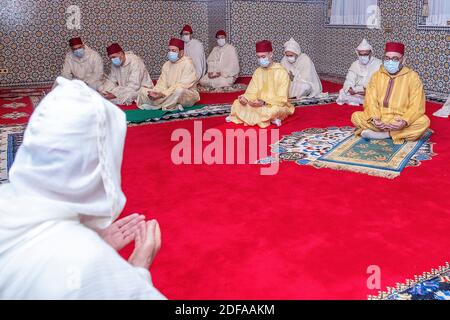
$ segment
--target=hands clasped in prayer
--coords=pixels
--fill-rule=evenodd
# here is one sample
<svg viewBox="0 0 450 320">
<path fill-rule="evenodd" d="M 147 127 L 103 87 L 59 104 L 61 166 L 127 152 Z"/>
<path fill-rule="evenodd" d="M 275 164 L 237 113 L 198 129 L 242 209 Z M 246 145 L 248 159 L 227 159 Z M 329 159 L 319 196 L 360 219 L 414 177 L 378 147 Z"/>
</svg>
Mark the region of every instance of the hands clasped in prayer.
<svg viewBox="0 0 450 320">
<path fill-rule="evenodd" d="M 133 214 L 118 220 L 113 223 L 105 229 L 98 231 L 99 235 L 110 245 L 116 250 L 118 251 L 133 241 L 135 237 L 135 235 L 139 228 L 139 224 L 142 222 L 145 222 L 145 216 L 137 214 Z"/>
<path fill-rule="evenodd" d="M 208 75 L 209 79 L 213 79 L 218 78 L 221 76 L 221 72 L 208 72 Z"/>
<path fill-rule="evenodd" d="M 153 261 L 161 246 L 161 232 L 157 220 L 145 221 L 145 216 L 136 213 L 118 220 L 105 229 L 97 232 L 101 238 L 117 251 L 119 251 L 134 240 L 135 242 L 135 248 L 129 259 L 129 263 L 136 267 L 140 267 L 148 269 Z"/>
<path fill-rule="evenodd" d="M 148 94 L 148 98 L 153 101 L 156 100 L 164 98 L 166 96 L 163 93 L 154 91 L 149 91 Z"/>
<path fill-rule="evenodd" d="M 351 87 L 348 91 L 349 94 L 352 95 L 360 95 L 364 96 L 366 91 L 365 87 L 364 89 L 363 87 L 363 91 L 358 92 Z"/>
<path fill-rule="evenodd" d="M 128 261 L 132 266 L 148 269 L 151 265 L 155 257 L 159 251 L 161 247 L 161 233 L 159 225 L 155 219 L 150 221 L 144 222 L 139 223 L 139 227 L 136 233 L 135 242 L 135 248 L 133 252 Z"/>
<path fill-rule="evenodd" d="M 240 96 L 239 98 L 239 102 L 244 106 L 248 105 L 252 107 L 256 108 L 264 106 L 264 101 L 260 100 L 249 101 L 248 99 L 243 96 Z"/>
<path fill-rule="evenodd" d="M 388 132 L 389 131 L 397 131 L 401 130 L 407 126 L 407 122 L 401 119 L 396 119 L 394 123 L 390 124 L 386 124 L 381 121 L 380 119 L 373 119 L 373 121 L 372 122 L 375 127 L 382 131 Z"/>
<path fill-rule="evenodd" d="M 99 92 L 105 99 L 110 100 L 116 99 L 116 96 L 115 95 L 111 93 L 106 91 L 107 92 Z"/>
</svg>

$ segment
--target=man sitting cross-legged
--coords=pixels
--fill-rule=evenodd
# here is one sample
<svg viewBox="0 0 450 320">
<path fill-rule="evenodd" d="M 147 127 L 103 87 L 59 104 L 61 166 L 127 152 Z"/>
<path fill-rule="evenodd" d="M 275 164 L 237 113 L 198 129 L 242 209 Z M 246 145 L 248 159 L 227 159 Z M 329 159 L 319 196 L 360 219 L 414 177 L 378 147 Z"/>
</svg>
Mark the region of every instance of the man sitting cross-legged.
<svg viewBox="0 0 450 320">
<path fill-rule="evenodd" d="M 163 65 L 161 74 L 154 88 L 142 87 L 137 98 L 137 104 L 140 109 L 147 109 L 151 110 L 160 109 L 166 110 L 177 109 L 181 110 L 185 107 L 194 105 L 200 98 L 196 88 L 197 82 L 197 78 L 195 68 L 191 58 L 184 55 L 184 43 L 181 39 L 172 38 L 169 43 L 168 61 Z"/>
<path fill-rule="evenodd" d="M 430 120 L 425 114 L 425 95 L 422 82 L 418 74 L 411 69 L 403 65 L 405 46 L 401 43 L 392 42 L 386 44 L 384 60 L 383 66 L 373 75 L 366 91 L 366 95 L 363 112 L 355 112 L 352 116 L 352 122 L 359 129 L 355 132 L 365 138 L 372 139 L 385 139 L 392 138 L 395 144 L 400 144 L 406 141 L 414 141 L 420 138 L 430 125 Z"/>
<path fill-rule="evenodd" d="M 220 88 L 229 87 L 233 85 L 238 76 L 240 70 L 238 56 L 236 49 L 233 45 L 227 42 L 227 36 L 224 30 L 219 30 L 216 35 L 218 46 L 214 47 L 207 60 L 208 68 L 207 74 L 202 77 L 200 81 L 200 84 L 205 87 Z"/>
<path fill-rule="evenodd" d="M 279 63 L 273 62 L 273 51 L 271 42 L 266 40 L 256 43 L 256 54 L 258 58 L 260 66 L 254 73 L 245 94 L 241 95 L 233 104 L 231 109 L 231 113 L 225 121 L 252 126 L 257 125 L 262 128 L 266 128 L 272 123 L 280 127 L 282 120 L 283 120 L 294 113 L 295 108 L 288 100 L 290 81 L 288 71 Z"/>
</svg>

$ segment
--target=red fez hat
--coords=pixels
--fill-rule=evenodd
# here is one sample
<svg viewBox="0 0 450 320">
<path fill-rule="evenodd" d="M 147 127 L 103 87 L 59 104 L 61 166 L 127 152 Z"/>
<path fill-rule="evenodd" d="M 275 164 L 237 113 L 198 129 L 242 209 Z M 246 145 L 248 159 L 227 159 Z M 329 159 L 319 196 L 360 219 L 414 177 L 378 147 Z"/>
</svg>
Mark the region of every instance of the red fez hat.
<svg viewBox="0 0 450 320">
<path fill-rule="evenodd" d="M 107 48 L 107 54 L 110 55 L 120 52 L 122 52 L 123 51 L 121 47 L 118 43 L 114 43 L 112 44 L 108 47 Z"/>
<path fill-rule="evenodd" d="M 69 45 L 72 47 L 76 45 L 82 45 L 83 43 L 80 37 L 76 37 L 69 40 Z"/>
<path fill-rule="evenodd" d="M 192 34 L 193 32 L 193 31 L 190 25 L 185 25 L 181 31 L 180 34 L 184 32 L 188 32 Z"/>
<path fill-rule="evenodd" d="M 403 43 L 395 42 L 387 42 L 385 48 L 385 52 L 395 52 L 399 53 L 403 55 L 405 51 L 405 46 Z"/>
<path fill-rule="evenodd" d="M 171 38 L 169 42 L 169 46 L 174 46 L 178 48 L 180 50 L 184 50 L 184 41 L 181 40 L 176 38 Z"/>
<path fill-rule="evenodd" d="M 224 30 L 221 30 L 217 31 L 217 32 L 215 37 L 217 38 L 219 36 L 224 36 L 226 37 L 227 35 L 225 31 Z"/>
<path fill-rule="evenodd" d="M 256 43 L 256 51 L 257 53 L 266 52 L 272 52 L 273 50 L 271 42 L 267 40 L 263 40 Z"/>
</svg>

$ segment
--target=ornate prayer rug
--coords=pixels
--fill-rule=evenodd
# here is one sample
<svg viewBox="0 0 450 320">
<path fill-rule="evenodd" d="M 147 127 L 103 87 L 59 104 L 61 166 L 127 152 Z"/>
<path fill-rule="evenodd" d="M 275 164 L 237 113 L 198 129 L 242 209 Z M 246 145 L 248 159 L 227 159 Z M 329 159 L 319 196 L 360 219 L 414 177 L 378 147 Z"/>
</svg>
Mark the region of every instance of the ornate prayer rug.
<svg viewBox="0 0 450 320">
<path fill-rule="evenodd" d="M 390 139 L 384 140 L 368 140 L 354 135 L 354 127 L 330 127 L 328 128 L 310 128 L 285 136 L 278 142 L 271 146 L 271 150 L 277 157 L 273 156 L 257 161 L 262 164 L 278 161 L 293 161 L 300 165 L 309 165 L 319 168 L 327 168 L 350 171 L 392 179 L 400 175 L 401 171 L 408 166 L 419 166 L 422 161 L 431 159 L 435 154 L 433 150 L 433 144 L 429 141 L 432 131 L 428 130 L 420 140 L 415 142 L 407 142 L 401 145 L 394 145 Z"/>
<path fill-rule="evenodd" d="M 206 87 L 200 86 L 199 84 L 197 88 L 199 93 L 220 93 L 239 92 L 244 91 L 247 89 L 247 85 L 242 83 L 236 83 L 229 87 L 216 88 Z"/>
<path fill-rule="evenodd" d="M 369 296 L 369 300 L 450 300 L 450 266 L 448 261 L 445 266 L 434 269 L 430 272 L 426 272 L 419 276 L 415 276 L 415 280 L 408 280 L 403 284 L 399 284 L 394 288 L 390 288 L 385 292 L 380 292 L 378 296 Z"/>
<path fill-rule="evenodd" d="M 16 126 L 0 127 L 0 184 L 8 182 L 8 172 L 12 165 L 17 151 L 22 142 L 23 138 L 23 134 L 25 129 L 25 125 L 14 125 Z"/>
</svg>

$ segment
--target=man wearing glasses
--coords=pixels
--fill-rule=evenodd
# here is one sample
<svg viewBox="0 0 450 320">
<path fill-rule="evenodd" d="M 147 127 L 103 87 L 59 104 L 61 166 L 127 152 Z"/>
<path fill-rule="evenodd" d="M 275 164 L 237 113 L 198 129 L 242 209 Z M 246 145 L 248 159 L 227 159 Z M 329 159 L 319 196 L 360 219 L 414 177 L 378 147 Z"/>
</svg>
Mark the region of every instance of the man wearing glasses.
<svg viewBox="0 0 450 320">
<path fill-rule="evenodd" d="M 352 122 L 358 128 L 356 134 L 368 139 L 387 139 L 391 138 L 395 144 L 401 144 L 406 141 L 414 141 L 420 138 L 430 125 L 430 120 L 425 114 L 425 94 L 422 82 L 418 74 L 414 71 L 404 65 L 405 58 L 404 54 L 405 50 L 405 46 L 401 43 L 395 42 L 390 42 L 386 44 L 383 66 L 372 77 L 366 90 L 366 95 L 363 112 L 355 112 L 352 116 Z"/>
</svg>

